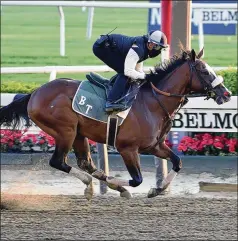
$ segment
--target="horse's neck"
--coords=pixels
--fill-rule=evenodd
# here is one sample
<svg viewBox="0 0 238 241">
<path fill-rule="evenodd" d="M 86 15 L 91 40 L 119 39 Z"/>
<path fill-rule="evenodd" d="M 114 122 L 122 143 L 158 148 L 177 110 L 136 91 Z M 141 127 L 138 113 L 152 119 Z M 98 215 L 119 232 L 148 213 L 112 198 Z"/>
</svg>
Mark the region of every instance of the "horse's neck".
<svg viewBox="0 0 238 241">
<path fill-rule="evenodd" d="M 185 94 L 186 87 L 188 83 L 188 80 L 190 73 L 189 67 L 187 63 L 186 62 L 176 69 L 175 70 L 172 74 L 168 74 L 163 80 L 159 81 L 158 82 L 158 88 L 166 92 L 173 94 L 181 94 L 179 95 Z"/>
<path fill-rule="evenodd" d="M 190 75 L 189 65 L 185 62 L 182 66 L 178 67 L 175 71 L 166 81 L 166 83 L 163 83 L 163 87 L 162 90 L 171 94 L 176 94 L 181 95 L 185 94 L 186 88 L 188 84 Z M 168 112 L 171 114 L 179 107 L 182 97 L 170 97 L 165 96 L 161 97 L 163 103 Z"/>
<path fill-rule="evenodd" d="M 156 98 L 152 93 L 152 89 L 144 91 L 145 92 L 140 94 L 142 94 L 141 98 L 138 98 L 138 100 L 139 104 L 144 102 L 146 103 L 145 107 L 151 112 L 153 112 L 156 116 L 160 117 L 159 113 L 163 112 L 163 115 L 167 115 L 160 105 L 160 102 L 168 112 L 171 115 L 178 107 L 181 101 L 181 97 L 170 97 L 166 96 L 156 93 Z M 169 76 L 164 78 L 161 82 L 158 79 L 158 84 L 156 87 L 161 90 L 172 94 L 184 94 L 189 80 L 189 68 L 186 62 L 184 64 L 176 69 L 173 74 Z M 145 112 L 146 114 L 146 109 Z"/>
</svg>

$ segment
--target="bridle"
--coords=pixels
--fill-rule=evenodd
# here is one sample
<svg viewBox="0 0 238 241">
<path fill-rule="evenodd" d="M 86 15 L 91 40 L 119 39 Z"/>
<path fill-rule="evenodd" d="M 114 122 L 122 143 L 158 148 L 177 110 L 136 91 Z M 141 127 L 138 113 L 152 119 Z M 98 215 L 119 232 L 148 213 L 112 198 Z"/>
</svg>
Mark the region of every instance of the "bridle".
<svg viewBox="0 0 238 241">
<path fill-rule="evenodd" d="M 186 89 L 190 93 L 186 94 L 175 94 L 163 91 L 159 89 L 150 81 L 151 86 L 154 97 L 156 98 L 160 105 L 167 115 L 170 121 L 172 121 L 180 109 L 188 102 L 188 98 L 195 97 L 206 97 L 205 100 L 207 100 L 213 97 L 212 87 L 211 83 L 208 83 L 199 73 L 196 67 L 197 63 L 190 60 L 187 60 L 188 66 L 189 64 L 190 76 L 188 85 Z M 158 94 L 163 95 L 169 97 L 177 97 L 181 98 L 181 100 L 179 106 L 172 116 L 169 113 L 159 98 Z M 194 71 L 197 75 L 199 80 L 203 87 L 203 88 L 206 92 L 206 94 L 200 94 L 194 93 L 189 90 L 191 90 L 193 77 Z M 166 79 L 169 79 L 172 75 L 176 69 L 174 71 L 167 76 L 166 75 Z"/>
</svg>

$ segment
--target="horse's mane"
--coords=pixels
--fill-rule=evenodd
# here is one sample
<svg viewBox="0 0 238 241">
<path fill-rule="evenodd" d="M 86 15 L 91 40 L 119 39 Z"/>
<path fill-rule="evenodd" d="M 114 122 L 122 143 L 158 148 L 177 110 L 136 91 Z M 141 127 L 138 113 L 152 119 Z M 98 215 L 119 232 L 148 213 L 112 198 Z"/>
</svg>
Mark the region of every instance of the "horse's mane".
<svg viewBox="0 0 238 241">
<path fill-rule="evenodd" d="M 181 43 L 180 46 L 181 53 L 173 55 L 169 60 L 165 60 L 165 61 L 159 64 L 156 64 L 154 68 L 151 72 L 150 75 L 152 83 L 153 82 L 157 82 L 155 81 L 161 80 L 168 74 L 170 73 L 185 62 L 189 57 L 190 60 L 191 56 L 191 51 L 189 50 L 184 49 L 184 48 Z"/>
</svg>

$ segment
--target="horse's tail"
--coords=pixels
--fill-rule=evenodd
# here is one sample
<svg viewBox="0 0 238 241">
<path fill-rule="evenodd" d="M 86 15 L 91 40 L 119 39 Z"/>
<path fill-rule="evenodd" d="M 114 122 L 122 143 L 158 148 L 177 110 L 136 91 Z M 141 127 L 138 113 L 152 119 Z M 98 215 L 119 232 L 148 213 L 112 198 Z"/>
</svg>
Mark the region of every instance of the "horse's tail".
<svg viewBox="0 0 238 241">
<path fill-rule="evenodd" d="M 4 125 L 10 127 L 11 125 L 12 129 L 15 129 L 20 126 L 21 121 L 22 119 L 24 123 L 25 121 L 25 126 L 29 127 L 30 126 L 28 116 L 27 107 L 31 94 L 26 94 L 10 103 L 10 104 L 1 108 L 0 109 L 0 126 Z"/>
</svg>

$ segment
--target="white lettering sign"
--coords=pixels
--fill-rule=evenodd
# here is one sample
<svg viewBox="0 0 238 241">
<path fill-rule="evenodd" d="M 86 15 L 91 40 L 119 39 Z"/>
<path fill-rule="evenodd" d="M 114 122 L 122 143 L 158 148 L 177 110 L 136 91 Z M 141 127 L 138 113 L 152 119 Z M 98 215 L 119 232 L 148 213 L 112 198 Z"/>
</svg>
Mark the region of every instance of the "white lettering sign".
<svg viewBox="0 0 238 241">
<path fill-rule="evenodd" d="M 199 10 L 194 10 L 193 15 L 192 21 L 196 24 L 197 24 L 201 21 L 204 23 L 231 24 L 237 24 L 238 17 L 238 13 L 237 10 L 221 9 L 203 10 L 197 9 Z"/>
<path fill-rule="evenodd" d="M 192 22 L 197 25 L 201 20 L 204 23 L 223 24 L 237 24 L 238 18 L 238 14 L 237 10 L 233 9 L 214 9 L 210 10 L 204 9 L 194 9 L 193 11 L 192 18 Z M 161 22 L 160 9 L 154 8 L 152 8 L 150 14 L 150 26 L 156 26 L 161 24 Z"/>
<path fill-rule="evenodd" d="M 197 131 L 204 132 L 237 132 L 238 126 L 238 114 L 236 110 L 213 110 L 191 109 L 181 109 L 176 115 L 173 122 L 172 131 L 190 131 L 199 132 Z"/>
<path fill-rule="evenodd" d="M 161 24 L 160 9 L 154 8 L 151 9 L 150 20 L 150 24 L 153 25 L 159 25 Z"/>
</svg>

